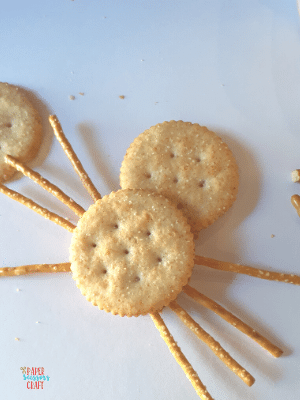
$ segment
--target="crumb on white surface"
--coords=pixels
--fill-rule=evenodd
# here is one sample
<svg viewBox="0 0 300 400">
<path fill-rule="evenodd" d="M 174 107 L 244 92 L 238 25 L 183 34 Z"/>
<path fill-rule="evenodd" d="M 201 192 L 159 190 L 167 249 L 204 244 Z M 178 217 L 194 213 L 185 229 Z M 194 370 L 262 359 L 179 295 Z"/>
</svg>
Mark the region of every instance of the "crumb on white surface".
<svg viewBox="0 0 300 400">
<path fill-rule="evenodd" d="M 73 95 L 69 95 L 69 99 L 71 100 L 75 100 L 75 96 Z"/>
<path fill-rule="evenodd" d="M 293 171 L 292 174 L 292 178 L 293 182 L 299 182 L 300 180 L 300 169 L 297 169 Z"/>
<path fill-rule="evenodd" d="M 126 97 L 124 95 L 120 95 L 119 97 L 120 99 L 124 99 Z"/>
</svg>

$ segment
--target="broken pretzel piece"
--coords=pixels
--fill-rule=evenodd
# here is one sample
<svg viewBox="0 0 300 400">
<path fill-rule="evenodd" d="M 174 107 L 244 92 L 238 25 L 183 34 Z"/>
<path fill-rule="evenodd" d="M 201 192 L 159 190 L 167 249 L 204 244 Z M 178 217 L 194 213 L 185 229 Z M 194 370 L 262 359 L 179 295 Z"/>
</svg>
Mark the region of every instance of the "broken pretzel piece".
<svg viewBox="0 0 300 400">
<path fill-rule="evenodd" d="M 291 202 L 294 207 L 296 210 L 300 218 L 300 196 L 296 194 L 291 197 Z"/>
</svg>

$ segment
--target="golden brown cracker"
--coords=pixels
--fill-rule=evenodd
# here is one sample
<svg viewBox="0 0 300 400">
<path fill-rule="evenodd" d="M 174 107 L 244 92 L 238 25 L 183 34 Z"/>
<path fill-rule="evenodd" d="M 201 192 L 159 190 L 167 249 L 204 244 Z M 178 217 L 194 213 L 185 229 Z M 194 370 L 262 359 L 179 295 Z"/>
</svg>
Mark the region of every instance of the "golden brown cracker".
<svg viewBox="0 0 300 400">
<path fill-rule="evenodd" d="M 226 144 L 213 132 L 199 125 L 181 121 L 171 121 L 155 125 L 138 136 L 129 147 L 121 166 L 120 181 L 122 188 L 138 188 L 154 190 L 162 194 L 176 204 L 186 217 L 194 234 L 211 224 L 228 210 L 236 199 L 238 188 L 238 168 L 234 156 Z"/>
<path fill-rule="evenodd" d="M 114 314 L 134 316 L 160 310 L 176 298 L 191 275 L 194 262 L 194 247 L 193 236 L 190 231 L 190 227 L 180 211 L 168 200 L 159 194 L 152 194 L 148 191 L 127 189 L 111 193 L 91 206 L 79 221 L 71 242 L 70 255 L 71 268 L 78 287 L 88 300 L 98 307 Z"/>
<path fill-rule="evenodd" d="M 42 137 L 42 127 L 40 117 L 38 113 L 24 95 L 20 91 L 18 87 L 5 83 L 0 83 L 0 182 L 6 181 L 12 178 L 16 171 L 13 167 L 7 164 L 4 159 L 6 154 L 11 155 L 23 162 L 27 162 L 35 157 L 40 146 Z"/>
</svg>

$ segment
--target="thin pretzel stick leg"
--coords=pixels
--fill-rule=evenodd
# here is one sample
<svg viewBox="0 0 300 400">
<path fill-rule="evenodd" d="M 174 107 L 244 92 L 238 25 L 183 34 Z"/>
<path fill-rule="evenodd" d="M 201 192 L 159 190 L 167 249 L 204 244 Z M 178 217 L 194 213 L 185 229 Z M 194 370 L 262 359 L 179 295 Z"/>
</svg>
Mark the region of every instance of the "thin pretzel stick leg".
<svg viewBox="0 0 300 400">
<path fill-rule="evenodd" d="M 41 264 L 27 265 L 16 267 L 10 267 L 0 268 L 0 277 L 9 276 L 14 276 L 30 274 L 37 273 L 43 273 L 70 272 L 70 264 L 68 261 L 67 263 L 51 264 Z"/>
<path fill-rule="evenodd" d="M 44 189 L 56 197 L 63 203 L 66 205 L 80 217 L 84 214 L 85 210 L 72 199 L 68 196 L 60 189 L 56 186 L 44 178 L 38 173 L 34 171 L 20 162 L 10 155 L 5 155 L 5 162 L 19 171 L 41 186 Z"/>
<path fill-rule="evenodd" d="M 279 348 L 273 344 L 271 342 L 242 321 L 217 303 L 211 299 L 202 294 L 195 289 L 188 285 L 183 288 L 183 291 L 197 302 L 217 314 L 236 328 L 245 334 L 256 342 L 262 347 L 275 357 L 279 357 L 282 355 L 283 351 Z"/>
<path fill-rule="evenodd" d="M 213 400 L 213 399 L 208 392 L 195 371 L 184 355 L 167 328 L 161 316 L 157 313 L 150 314 L 153 321 L 161 336 L 167 345 L 170 351 L 178 363 L 181 367 L 192 384 L 197 393 L 202 400 Z"/>
<path fill-rule="evenodd" d="M 209 347 L 225 365 L 247 384 L 248 386 L 252 386 L 255 381 L 254 377 L 248 372 L 230 356 L 230 354 L 225 351 L 219 343 L 202 328 L 200 326 L 182 307 L 181 308 L 175 300 L 168 305 L 177 315 L 182 321 L 195 335 Z"/>
<path fill-rule="evenodd" d="M 17 201 L 31 209 L 39 214 L 45 218 L 50 220 L 61 226 L 71 232 L 75 229 L 75 225 L 74 225 L 65 219 L 61 217 L 56 214 L 51 212 L 45 208 L 42 207 L 28 198 L 12 190 L 1 184 L 0 185 L 0 192 L 6 195 L 12 199 Z"/>
<path fill-rule="evenodd" d="M 259 278 L 268 280 L 277 281 L 299 285 L 300 285 L 300 276 L 292 274 L 287 274 L 268 271 L 263 270 L 238 264 L 232 264 L 234 263 L 220 261 L 213 259 L 196 255 L 195 258 L 195 264 L 201 265 L 220 270 L 233 272 L 247 275 Z"/>
<path fill-rule="evenodd" d="M 101 199 L 101 196 L 94 185 L 84 169 L 81 163 L 75 153 L 71 145 L 68 141 L 64 134 L 61 126 L 56 116 L 51 114 L 49 117 L 49 121 L 53 129 L 54 133 L 63 149 L 65 153 L 71 162 L 74 169 L 79 176 L 84 186 L 87 190 L 94 201 Z"/>
</svg>

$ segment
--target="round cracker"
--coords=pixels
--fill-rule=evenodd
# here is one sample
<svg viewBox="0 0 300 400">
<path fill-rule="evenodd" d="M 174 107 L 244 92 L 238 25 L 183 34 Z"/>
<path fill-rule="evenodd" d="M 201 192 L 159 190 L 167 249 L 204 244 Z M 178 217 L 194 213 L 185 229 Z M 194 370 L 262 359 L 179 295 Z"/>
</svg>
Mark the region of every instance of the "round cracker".
<svg viewBox="0 0 300 400">
<path fill-rule="evenodd" d="M 38 113 L 31 104 L 21 92 L 18 87 L 5 83 L 0 83 L 0 182 L 6 181 L 12 178 L 16 171 L 16 169 L 5 163 L 5 155 L 8 154 L 23 162 L 27 162 L 33 159 L 36 155 L 41 143 L 42 133 L 42 127 L 40 117 Z"/>
<path fill-rule="evenodd" d="M 129 147 L 121 166 L 120 181 L 122 188 L 138 188 L 154 190 L 166 197 L 176 204 L 186 217 L 194 234 L 198 233 L 202 228 L 206 228 L 227 211 L 235 201 L 238 189 L 238 168 L 234 156 L 226 144 L 213 132 L 199 125 L 181 121 L 171 121 L 155 125 L 138 136 Z"/>
<path fill-rule="evenodd" d="M 73 235 L 70 250 L 71 270 L 78 287 L 88 300 L 105 311 L 124 316 L 136 316 L 159 311 L 177 297 L 183 286 L 187 284 L 194 265 L 194 247 L 193 236 L 190 231 L 190 227 L 181 212 L 168 200 L 160 195 L 141 190 L 132 190 L 128 189 L 114 192 L 93 204 L 79 221 Z"/>
</svg>

